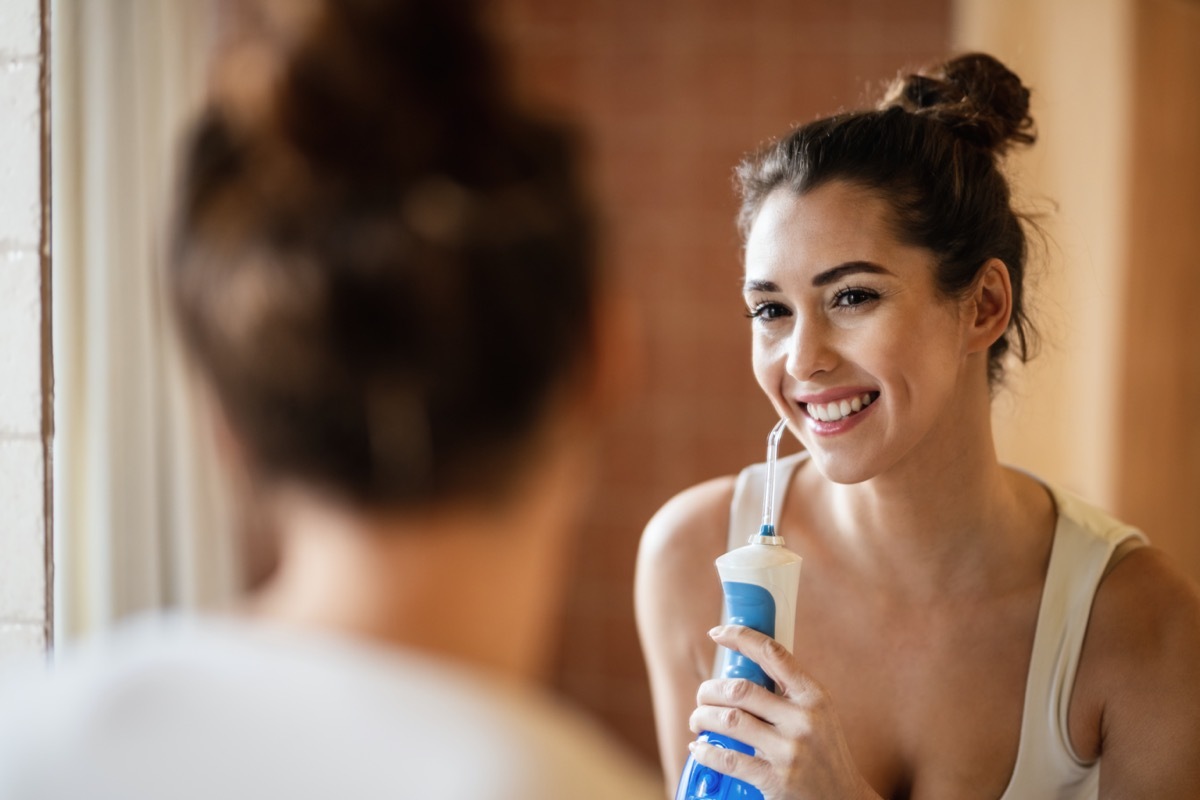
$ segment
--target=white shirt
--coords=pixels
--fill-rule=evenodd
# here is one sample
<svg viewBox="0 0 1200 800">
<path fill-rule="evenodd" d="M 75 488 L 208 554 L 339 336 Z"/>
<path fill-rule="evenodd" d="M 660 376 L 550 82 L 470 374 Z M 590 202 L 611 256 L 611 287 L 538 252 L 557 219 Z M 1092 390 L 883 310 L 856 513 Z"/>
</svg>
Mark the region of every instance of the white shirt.
<svg viewBox="0 0 1200 800">
<path fill-rule="evenodd" d="M 351 639 L 228 619 L 170 617 L 138 621 L 66 658 L 51 675 L 0 676 L 0 796 L 6 800 L 61 798 L 97 800 L 252 798 L 470 798 L 474 800 L 587 800 L 605 798 L 661 798 L 661 789 L 636 762 L 588 724 L 539 693 L 425 656 Z"/>
</svg>

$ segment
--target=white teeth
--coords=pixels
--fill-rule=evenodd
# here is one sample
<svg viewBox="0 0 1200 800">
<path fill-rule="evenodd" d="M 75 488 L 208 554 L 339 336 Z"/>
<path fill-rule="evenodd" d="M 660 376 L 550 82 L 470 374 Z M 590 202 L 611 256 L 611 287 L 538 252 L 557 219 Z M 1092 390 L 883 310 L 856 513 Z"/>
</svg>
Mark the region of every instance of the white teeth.
<svg viewBox="0 0 1200 800">
<path fill-rule="evenodd" d="M 842 400 L 824 404 L 807 404 L 807 410 L 810 416 L 821 421 L 828 422 L 836 421 L 858 412 L 872 403 L 873 397 L 869 392 L 847 400 Z"/>
</svg>

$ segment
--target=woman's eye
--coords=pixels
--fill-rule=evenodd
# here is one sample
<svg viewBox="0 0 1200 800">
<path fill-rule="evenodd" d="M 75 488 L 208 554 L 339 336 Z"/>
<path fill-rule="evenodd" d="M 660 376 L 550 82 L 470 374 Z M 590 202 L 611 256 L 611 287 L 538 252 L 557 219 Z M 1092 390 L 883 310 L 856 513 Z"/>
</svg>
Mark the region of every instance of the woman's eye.
<svg viewBox="0 0 1200 800">
<path fill-rule="evenodd" d="M 786 307 L 781 304 L 773 302 L 762 302 L 749 307 L 746 312 L 746 316 L 753 320 L 760 320 L 767 321 L 786 316 L 790 313 Z"/>
<path fill-rule="evenodd" d="M 840 289 L 834 297 L 834 305 L 842 307 L 856 307 L 879 299 L 879 294 L 873 290 L 861 288 L 852 288 Z"/>
</svg>

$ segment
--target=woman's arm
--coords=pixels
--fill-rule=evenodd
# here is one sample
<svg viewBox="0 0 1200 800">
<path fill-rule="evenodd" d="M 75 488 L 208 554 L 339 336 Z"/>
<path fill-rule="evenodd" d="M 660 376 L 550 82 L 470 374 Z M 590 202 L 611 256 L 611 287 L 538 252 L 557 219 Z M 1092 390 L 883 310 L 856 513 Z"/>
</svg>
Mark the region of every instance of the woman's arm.
<svg viewBox="0 0 1200 800">
<path fill-rule="evenodd" d="M 700 683 L 711 675 L 716 650 L 707 630 L 720 621 L 722 598 L 714 561 L 726 548 L 730 504 L 735 480 L 729 477 L 710 481 L 687 490 L 670 500 L 648 523 L 639 548 L 635 586 L 635 608 L 639 635 L 650 680 L 660 755 L 668 794 L 671 798 L 688 754 L 687 744 L 694 738 L 687 725 L 696 704 L 696 694 Z"/>
<path fill-rule="evenodd" d="M 1161 800 L 1200 798 L 1200 590 L 1156 549 L 1143 546 L 1124 557 L 1103 582 L 1096 596 L 1077 678 L 1081 693 L 1072 698 L 1086 711 L 1089 703 L 1094 711 L 1090 716 L 1092 743 L 1087 741 L 1089 731 L 1071 733 L 1077 749 L 1091 749 L 1100 753 L 1100 798 L 1152 797 Z"/>
</svg>

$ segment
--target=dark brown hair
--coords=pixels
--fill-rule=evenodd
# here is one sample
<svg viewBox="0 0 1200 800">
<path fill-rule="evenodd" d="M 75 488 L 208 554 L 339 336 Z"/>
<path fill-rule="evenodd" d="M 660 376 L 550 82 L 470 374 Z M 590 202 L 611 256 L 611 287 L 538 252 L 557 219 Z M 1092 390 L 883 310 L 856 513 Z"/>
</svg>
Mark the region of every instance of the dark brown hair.
<svg viewBox="0 0 1200 800">
<path fill-rule="evenodd" d="M 295 480 L 370 506 L 413 506 L 470 494 L 491 495 L 518 469 L 551 397 L 589 354 L 595 283 L 590 212 L 576 174 L 573 140 L 567 133 L 518 109 L 508 94 L 499 63 L 479 25 L 474 3 L 457 0 L 328 0 L 303 19 L 286 18 L 287 4 L 264 5 L 253 34 L 229 51 L 209 106 L 194 124 L 184 154 L 170 255 L 169 290 L 183 338 L 260 478 Z"/>
<path fill-rule="evenodd" d="M 989 348 L 989 379 L 994 383 L 1002 377 L 1004 355 L 1011 351 L 1023 362 L 1030 356 L 1033 332 L 1023 301 L 1027 246 L 1020 216 L 1012 209 L 1009 185 L 997 163 L 1012 144 L 1030 145 L 1035 139 L 1029 108 L 1029 92 L 1016 75 L 990 55 L 974 53 L 960 56 L 934 68 L 896 79 L 878 108 L 834 115 L 803 125 L 741 164 L 735 172 L 742 199 L 738 225 L 745 237 L 767 196 L 782 186 L 800 195 L 836 179 L 858 184 L 886 198 L 892 210 L 895 230 L 901 241 L 930 250 L 937 260 L 936 280 L 942 292 L 954 298 L 969 290 L 987 259 L 999 258 L 1008 268 L 1013 289 L 1013 309 L 1008 331 Z"/>
</svg>

